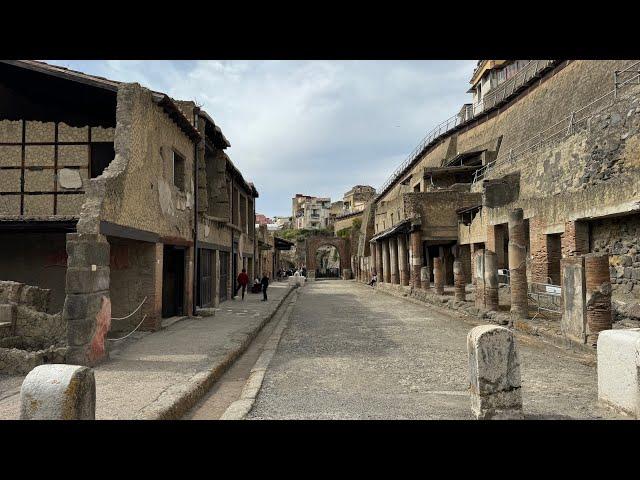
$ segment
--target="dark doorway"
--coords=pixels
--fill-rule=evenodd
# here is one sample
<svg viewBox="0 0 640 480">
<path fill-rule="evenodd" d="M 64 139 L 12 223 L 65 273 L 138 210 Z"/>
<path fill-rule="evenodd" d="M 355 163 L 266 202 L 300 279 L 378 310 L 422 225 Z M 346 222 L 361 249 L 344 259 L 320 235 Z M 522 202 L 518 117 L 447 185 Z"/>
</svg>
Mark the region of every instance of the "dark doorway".
<svg viewBox="0 0 640 480">
<path fill-rule="evenodd" d="M 90 178 L 95 178 L 102 174 L 105 169 L 115 157 L 114 142 L 92 142 L 90 145 L 90 157 L 91 161 L 90 170 Z"/>
<path fill-rule="evenodd" d="M 199 249 L 198 276 L 198 287 L 197 291 L 198 295 L 197 304 L 200 307 L 209 307 L 212 303 L 212 283 L 213 279 L 212 272 L 212 250 L 204 249 Z"/>
<path fill-rule="evenodd" d="M 164 245 L 163 260 L 162 316 L 165 317 L 184 315 L 184 283 L 185 261 L 185 247 L 169 245 Z"/>
<path fill-rule="evenodd" d="M 556 285 L 560 285 L 560 263 L 562 254 L 561 253 L 561 234 L 550 234 L 546 236 L 546 242 L 548 261 L 548 275 L 547 282 Z"/>
<path fill-rule="evenodd" d="M 219 252 L 220 270 L 219 300 L 220 302 L 224 301 L 228 299 L 228 293 L 229 271 L 229 252 L 221 251 Z"/>
</svg>

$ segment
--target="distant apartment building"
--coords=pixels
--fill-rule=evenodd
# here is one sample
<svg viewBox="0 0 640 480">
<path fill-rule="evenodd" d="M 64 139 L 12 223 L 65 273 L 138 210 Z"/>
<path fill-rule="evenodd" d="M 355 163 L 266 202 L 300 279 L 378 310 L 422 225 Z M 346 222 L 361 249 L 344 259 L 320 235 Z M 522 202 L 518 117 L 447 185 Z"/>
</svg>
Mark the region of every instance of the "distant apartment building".
<svg viewBox="0 0 640 480">
<path fill-rule="evenodd" d="M 262 214 L 256 214 L 256 218 L 255 223 L 258 225 L 269 225 L 274 223 L 274 221 L 270 218 Z"/>
<path fill-rule="evenodd" d="M 331 204 L 331 199 L 327 197 L 316 197 L 299 194 L 297 194 L 292 200 L 292 226 L 297 229 L 316 229 L 327 228 L 329 223 Z"/>
<path fill-rule="evenodd" d="M 343 199 L 343 213 L 350 212 L 348 213 L 364 211 L 366 203 L 375 196 L 376 192 L 375 188 L 367 185 L 357 185 L 344 194 Z"/>
<path fill-rule="evenodd" d="M 278 229 L 287 229 L 291 228 L 292 224 L 292 217 L 286 216 L 274 216 L 273 219 L 274 223 L 273 224 L 269 226 L 269 228 Z"/>
</svg>

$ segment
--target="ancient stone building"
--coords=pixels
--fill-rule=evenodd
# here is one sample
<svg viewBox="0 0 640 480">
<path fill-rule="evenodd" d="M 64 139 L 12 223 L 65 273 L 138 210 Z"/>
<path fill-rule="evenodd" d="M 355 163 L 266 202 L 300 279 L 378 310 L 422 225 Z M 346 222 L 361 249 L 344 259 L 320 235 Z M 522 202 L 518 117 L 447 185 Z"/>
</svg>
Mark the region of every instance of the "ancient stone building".
<svg viewBox="0 0 640 480">
<path fill-rule="evenodd" d="M 369 272 L 377 271 L 379 281 L 428 288 L 434 280 L 434 262 L 442 271 L 446 285 L 453 285 L 453 262 L 457 257 L 470 284 L 472 254 L 482 248 L 496 253 L 497 269 L 523 269 L 529 282 L 562 284 L 560 259 L 592 252 L 610 253 L 610 276 L 615 296 L 623 294 L 637 304 L 640 297 L 640 154 L 640 110 L 639 61 L 526 60 L 510 61 L 482 60 L 471 79 L 474 100 L 454 116 L 435 127 L 386 182 L 369 206 L 370 212 L 363 216 L 361 234 L 366 240 L 359 245 L 358 256 L 369 264 Z M 520 209 L 522 218 L 510 221 L 510 215 Z M 421 282 L 420 271 L 426 266 L 427 277 Z"/>
<path fill-rule="evenodd" d="M 256 251 L 254 224 L 256 191 L 223 151 L 230 144 L 208 114 L 190 101 L 177 101 L 134 83 L 122 83 L 34 61 L 2 61 L 0 65 L 0 280 L 12 280 L 50 291 L 46 314 L 60 313 L 67 348 L 66 360 L 78 364 L 96 364 L 108 355 L 106 336 L 109 332 L 130 331 L 144 319 L 141 329 L 160 329 L 162 317 L 193 314 L 197 306 L 211 306 L 229 297 L 237 271 L 245 266 L 252 276 Z M 57 322 L 51 338 L 59 336 Z"/>
</svg>

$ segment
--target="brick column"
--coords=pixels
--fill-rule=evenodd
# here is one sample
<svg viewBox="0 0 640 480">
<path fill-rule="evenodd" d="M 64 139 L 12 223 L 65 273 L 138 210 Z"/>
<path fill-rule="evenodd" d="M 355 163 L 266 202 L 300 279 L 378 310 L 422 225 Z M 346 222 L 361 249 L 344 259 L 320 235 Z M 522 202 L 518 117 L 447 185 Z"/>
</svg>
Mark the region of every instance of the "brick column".
<svg viewBox="0 0 640 480">
<path fill-rule="evenodd" d="M 504 253 L 504 227 L 501 225 L 489 225 L 487 228 L 487 234 L 486 249 L 496 253 L 497 257 L 497 268 L 505 268 L 507 264 Z"/>
<path fill-rule="evenodd" d="M 546 222 L 538 216 L 529 219 L 530 233 L 531 275 L 532 282 L 543 283 L 547 283 L 549 275 L 548 262 L 547 239 L 544 230 Z"/>
<path fill-rule="evenodd" d="M 105 236 L 99 234 L 79 233 L 67 234 L 66 250 L 68 255 L 66 277 L 66 296 L 62 313 L 63 320 L 67 325 L 67 340 L 69 348 L 66 359 L 68 363 L 86 366 L 94 366 L 108 358 L 108 345 L 105 339 L 111 325 L 110 278 L 110 246 Z"/>
<path fill-rule="evenodd" d="M 444 295 L 444 272 L 442 259 L 439 257 L 435 257 L 434 260 L 433 270 L 434 274 L 434 286 L 436 294 L 440 295 Z"/>
<path fill-rule="evenodd" d="M 411 281 L 414 289 L 417 289 L 421 287 L 421 276 L 420 271 L 423 265 L 422 250 L 421 232 L 419 229 L 411 232 L 410 237 L 411 259 L 412 264 L 411 267 Z"/>
<path fill-rule="evenodd" d="M 567 257 L 579 255 L 584 255 L 589 253 L 589 231 L 587 222 L 579 221 L 569 221 L 565 223 L 565 230 L 561 237 L 561 241 L 562 257 Z"/>
<path fill-rule="evenodd" d="M 462 262 L 459 260 L 455 260 L 453 264 L 454 282 L 455 300 L 465 301 L 466 297 L 465 290 L 466 285 Z"/>
<path fill-rule="evenodd" d="M 395 236 L 389 239 L 390 268 L 391 279 L 391 283 L 396 285 L 400 283 L 399 279 L 398 258 L 398 253 L 397 240 Z"/>
<path fill-rule="evenodd" d="M 588 333 L 587 338 L 587 343 L 591 345 L 596 345 L 598 336 L 601 331 L 611 329 L 612 325 L 611 296 L 611 289 L 609 267 L 609 254 L 585 254 L 586 313 Z"/>
<path fill-rule="evenodd" d="M 409 265 L 407 259 L 407 245 L 406 238 L 405 234 L 401 234 L 397 236 L 398 250 L 398 262 L 400 278 L 400 284 L 404 286 L 408 286 L 410 278 L 409 269 Z"/>
<path fill-rule="evenodd" d="M 524 318 L 528 318 L 528 293 L 526 271 L 526 252 L 525 237 L 523 213 L 523 209 L 515 209 L 509 213 L 509 260 L 511 299 L 511 314 L 517 317 Z"/>
<path fill-rule="evenodd" d="M 384 283 L 391 283 L 390 255 L 389 248 L 389 240 L 385 238 L 382 242 L 382 266 L 384 277 Z"/>
</svg>

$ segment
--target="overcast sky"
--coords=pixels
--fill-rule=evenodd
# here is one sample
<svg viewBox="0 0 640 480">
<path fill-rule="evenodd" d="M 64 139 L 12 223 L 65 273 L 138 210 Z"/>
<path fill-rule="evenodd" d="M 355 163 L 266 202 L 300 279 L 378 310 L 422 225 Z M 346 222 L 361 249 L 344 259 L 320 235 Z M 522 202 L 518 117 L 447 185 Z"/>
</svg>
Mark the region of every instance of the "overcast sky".
<svg viewBox="0 0 640 480">
<path fill-rule="evenodd" d="M 231 143 L 226 152 L 248 181 L 253 181 L 260 195 L 257 201 L 257 212 L 270 216 L 291 214 L 291 198 L 297 193 L 341 199 L 344 192 L 357 184 L 366 184 L 378 188 L 433 126 L 457 112 L 463 104 L 471 101 L 468 82 L 477 61 L 140 61 L 74 61 L 54 60 L 49 62 L 120 81 L 135 82 L 182 100 L 194 100 L 209 113 Z"/>
</svg>

